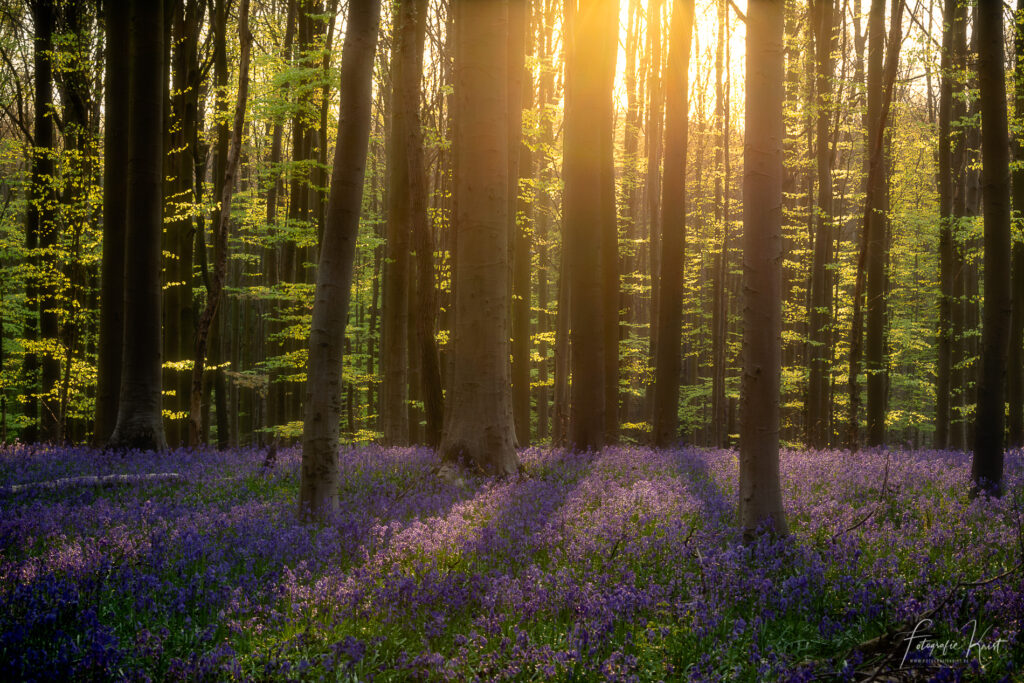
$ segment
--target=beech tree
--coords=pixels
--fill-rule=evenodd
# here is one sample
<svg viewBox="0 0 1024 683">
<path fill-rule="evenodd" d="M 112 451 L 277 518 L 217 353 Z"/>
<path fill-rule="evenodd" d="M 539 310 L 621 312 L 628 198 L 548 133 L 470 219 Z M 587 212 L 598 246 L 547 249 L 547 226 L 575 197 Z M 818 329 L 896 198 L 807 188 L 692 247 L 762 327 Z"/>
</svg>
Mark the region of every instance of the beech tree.
<svg viewBox="0 0 1024 683">
<path fill-rule="evenodd" d="M 781 260 L 783 100 L 783 0 L 751 0 L 747 11 L 745 133 L 743 199 L 745 208 L 743 244 L 744 284 L 743 290 L 744 356 L 740 450 L 739 515 L 745 538 L 750 538 L 767 522 L 777 534 L 787 534 L 779 477 L 779 408 L 781 348 Z"/>
<path fill-rule="evenodd" d="M 508 111 L 508 10 L 507 3 L 457 0 L 452 4 L 459 24 L 455 39 L 457 118 L 455 145 L 455 190 L 454 327 L 452 331 L 452 372 L 439 451 L 444 461 L 491 474 L 506 475 L 518 471 L 512 410 L 509 328 L 509 151 L 507 127 L 495 123 L 507 121 Z"/>
<path fill-rule="evenodd" d="M 1005 394 L 1005 374 L 1011 317 L 1010 272 L 1011 261 L 1009 144 L 1004 69 L 1003 9 L 1000 2 L 979 3 L 977 8 L 978 70 L 982 124 L 982 182 L 984 213 L 984 300 L 981 353 L 981 373 L 979 379 L 974 449 L 971 472 L 973 489 L 997 496 L 1002 495 Z"/>
<path fill-rule="evenodd" d="M 693 12 L 692 0 L 676 0 L 673 8 L 669 39 L 669 61 L 664 83 L 666 103 L 664 174 L 661 209 L 661 249 L 660 270 L 657 285 L 659 292 L 658 322 L 659 336 L 656 359 L 653 425 L 653 443 L 660 447 L 670 446 L 678 437 L 678 411 L 681 363 L 681 339 L 684 253 L 686 233 L 686 163 L 689 121 L 688 79 Z"/>
<path fill-rule="evenodd" d="M 117 449 L 163 450 L 166 446 L 162 414 L 161 349 L 161 260 L 164 103 L 164 0 L 128 0 L 131 36 L 129 46 L 130 75 L 128 89 L 130 108 L 127 143 L 128 153 L 124 283 L 124 333 L 123 360 L 117 421 L 107 446 Z"/>
<path fill-rule="evenodd" d="M 310 332 L 300 488 L 298 505 L 300 517 L 306 519 L 322 518 L 338 508 L 338 438 L 342 404 L 342 364 L 357 234 L 361 212 L 370 124 L 372 75 L 380 14 L 379 0 L 350 4 L 341 67 L 338 132 L 325 225 L 317 274 L 316 295 Z"/>
</svg>

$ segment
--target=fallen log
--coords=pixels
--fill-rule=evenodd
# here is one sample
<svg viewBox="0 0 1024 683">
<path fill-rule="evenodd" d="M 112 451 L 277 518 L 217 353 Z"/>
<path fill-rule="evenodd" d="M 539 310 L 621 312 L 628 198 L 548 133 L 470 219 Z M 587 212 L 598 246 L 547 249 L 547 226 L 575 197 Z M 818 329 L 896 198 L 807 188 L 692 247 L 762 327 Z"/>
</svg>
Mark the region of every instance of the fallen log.
<svg viewBox="0 0 1024 683">
<path fill-rule="evenodd" d="M 29 491 L 44 491 L 83 486 L 90 487 L 101 487 L 170 481 L 184 481 L 180 474 L 169 472 L 167 473 L 123 474 L 69 477 L 46 481 L 34 482 L 9 486 L 0 488 L 0 494 L 7 495 Z"/>
</svg>

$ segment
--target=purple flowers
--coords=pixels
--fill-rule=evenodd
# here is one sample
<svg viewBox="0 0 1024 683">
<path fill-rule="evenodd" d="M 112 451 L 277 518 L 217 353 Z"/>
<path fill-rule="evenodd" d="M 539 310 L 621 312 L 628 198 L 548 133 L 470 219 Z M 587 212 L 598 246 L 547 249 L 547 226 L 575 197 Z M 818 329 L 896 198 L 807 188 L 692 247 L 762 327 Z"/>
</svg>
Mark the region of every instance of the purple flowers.
<svg viewBox="0 0 1024 683">
<path fill-rule="evenodd" d="M 119 486 L 9 492 L 0 496 L 0 679 L 118 676 L 158 679 L 371 676 L 440 680 L 581 678 L 615 680 L 800 680 L 815 676 L 850 678 L 881 655 L 858 650 L 861 644 L 930 611 L 937 637 L 952 638 L 974 619 L 992 643 L 945 667 L 956 676 L 980 666 L 980 676 L 996 678 L 1021 668 L 1024 586 L 1019 572 L 973 588 L 961 585 L 999 575 L 1021 562 L 1020 520 L 1024 465 L 1020 451 L 1007 454 L 1007 496 L 1000 500 L 967 500 L 968 457 L 952 452 L 788 452 L 781 459 L 791 537 L 742 544 L 734 526 L 737 466 L 734 452 L 616 448 L 587 456 L 531 448 L 520 453 L 526 475 L 508 480 L 472 480 L 465 490 L 434 477 L 435 457 L 429 450 L 366 447 L 342 451 L 341 513 L 327 525 L 301 526 L 294 518 L 299 453 L 283 450 L 274 469 L 262 468 L 263 454 L 252 450 L 114 455 L 82 449 L 0 449 L 0 487 L 81 475 L 178 472 L 181 479 Z"/>
</svg>

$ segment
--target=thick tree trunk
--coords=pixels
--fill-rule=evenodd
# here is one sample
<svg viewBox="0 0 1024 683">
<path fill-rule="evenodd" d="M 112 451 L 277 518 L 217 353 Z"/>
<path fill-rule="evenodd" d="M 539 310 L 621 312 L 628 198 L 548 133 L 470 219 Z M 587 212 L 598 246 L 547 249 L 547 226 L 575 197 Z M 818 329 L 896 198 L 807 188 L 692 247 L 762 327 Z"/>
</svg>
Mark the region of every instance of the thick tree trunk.
<svg viewBox="0 0 1024 683">
<path fill-rule="evenodd" d="M 601 197 L 606 185 L 602 171 L 607 127 L 604 122 L 612 92 L 601 65 L 607 45 L 595 36 L 605 36 L 610 17 L 618 17 L 617 0 L 581 2 L 573 0 L 565 4 L 567 42 L 563 174 L 564 181 L 563 214 L 572 316 L 570 325 L 571 367 L 569 446 L 578 450 L 599 449 L 604 445 L 606 412 L 605 399 L 605 363 L 602 249 L 600 234 L 605 212 Z"/>
<path fill-rule="evenodd" d="M 1009 404 L 1008 445 L 1018 447 L 1024 444 L 1024 243 L 1018 235 L 1012 245 L 1012 315 L 1007 370 L 1007 399 Z M 1024 19 L 1024 0 L 1018 0 L 1015 17 L 1014 40 L 1016 60 L 1013 79 L 1016 122 L 1019 127 L 1024 114 L 1024 28 L 1021 24 Z M 1012 196 L 1013 210 L 1017 217 L 1018 227 L 1024 214 L 1024 169 L 1020 168 L 1024 160 L 1024 137 L 1016 126 L 1012 138 L 1014 160 L 1017 164 L 1012 171 Z"/>
<path fill-rule="evenodd" d="M 1004 70 L 1003 19 L 1001 2 L 979 3 L 977 8 L 978 70 L 982 124 L 982 183 L 984 210 L 984 300 L 980 375 L 979 379 L 972 477 L 973 488 L 998 496 L 1002 493 L 1003 463 L 1005 370 L 1011 318 L 1010 279 L 1011 216 L 1008 130 Z"/>
<path fill-rule="evenodd" d="M 392 53 L 390 76 L 392 87 L 390 105 L 390 144 L 387 149 L 388 205 L 386 232 L 381 333 L 381 428 L 384 443 L 390 445 L 405 445 L 409 443 L 409 338 L 410 240 L 411 212 L 409 188 L 413 182 L 422 182 L 409 176 L 409 150 L 407 144 L 411 127 L 419 120 L 410 109 L 419 110 L 419 99 L 406 98 L 400 91 L 408 81 L 407 71 L 415 68 L 414 26 L 405 27 L 412 18 L 411 8 L 398 5 L 393 32 L 395 43 Z"/>
<path fill-rule="evenodd" d="M 657 347 L 653 421 L 653 443 L 659 447 L 671 446 L 679 437 L 678 412 L 681 362 L 681 340 L 683 276 L 686 229 L 686 165 L 689 121 L 688 76 L 693 20 L 693 0 L 676 0 L 673 9 L 669 40 L 670 56 L 665 80 L 666 112 L 664 172 L 661 216 L 661 265 L 658 283 L 659 295 L 658 320 L 659 338 Z"/>
<path fill-rule="evenodd" d="M 458 119 L 455 140 L 456 257 L 454 267 L 454 314 L 452 379 L 445 414 L 445 427 L 439 448 L 442 460 L 496 475 L 512 474 L 518 470 L 511 399 L 509 331 L 508 170 L 508 133 L 506 125 L 494 125 L 508 120 L 507 75 L 508 8 L 505 2 L 456 1 L 454 5 L 460 25 L 456 37 Z"/>
<path fill-rule="evenodd" d="M 163 0 L 129 0 L 129 10 L 131 26 L 129 91 L 131 106 L 127 145 L 129 149 L 125 246 L 124 312 L 125 320 L 123 361 L 117 422 L 108 445 L 116 449 L 163 450 L 166 446 L 161 409 L 161 279 L 160 274 L 162 219 L 163 133 L 164 12 Z"/>
<path fill-rule="evenodd" d="M 778 534 L 787 534 L 779 477 L 779 412 L 781 344 L 781 299 L 782 143 L 784 135 L 783 112 L 783 26 L 784 2 L 780 0 L 762 0 L 749 3 L 747 17 L 746 94 L 744 173 L 744 366 L 742 386 L 742 417 L 740 451 L 739 516 L 745 538 L 750 539 L 767 523 Z"/>
<path fill-rule="evenodd" d="M 660 215 L 661 204 L 660 173 L 662 146 L 662 133 L 664 122 L 661 76 L 662 58 L 661 17 L 663 0 L 648 0 L 647 29 L 649 60 L 648 90 L 649 96 L 646 133 L 647 153 L 646 187 L 647 199 L 647 215 L 649 234 L 651 293 L 649 320 L 648 354 L 650 367 L 654 368 L 657 353 L 660 263 L 661 254 L 660 237 L 661 220 Z M 653 386 L 648 386 L 648 409 L 653 412 Z"/>
<path fill-rule="evenodd" d="M 97 381 L 93 443 L 97 447 L 105 444 L 113 431 L 117 419 L 124 334 L 124 296 L 125 248 L 128 147 L 120 142 L 129 124 L 129 63 L 118 56 L 131 39 L 127 0 L 110 0 L 105 4 L 106 52 L 104 102 L 105 126 L 104 130 L 103 229 Z"/>
<path fill-rule="evenodd" d="M 330 193 L 320 254 L 309 346 L 301 476 L 298 507 L 300 519 L 323 519 L 338 508 L 338 440 L 342 403 L 342 376 L 344 345 L 369 138 L 372 97 L 371 86 L 380 12 L 379 0 L 350 4 L 341 66 L 339 122 Z"/>
<path fill-rule="evenodd" d="M 817 99 L 816 152 L 818 193 L 815 219 L 816 229 L 811 277 L 809 323 L 809 377 L 807 399 L 807 445 L 814 448 L 826 448 L 830 438 L 829 419 L 829 385 L 831 362 L 831 339 L 832 281 L 831 272 L 833 232 L 832 181 L 832 163 L 830 125 L 832 110 L 831 80 L 833 76 L 833 52 L 837 47 L 836 35 L 833 28 L 834 0 L 813 0 Z"/>
<path fill-rule="evenodd" d="M 617 443 L 619 436 L 619 385 L 620 291 L 618 225 L 616 201 L 614 152 L 615 144 L 615 105 L 612 94 L 614 90 L 619 40 L 619 1 L 615 0 L 610 8 L 602 15 L 604 21 L 597 27 L 601 33 L 592 35 L 588 39 L 603 47 L 593 67 L 602 79 L 601 92 L 609 94 L 603 96 L 598 110 L 601 140 L 600 157 L 600 222 L 601 296 L 604 375 L 604 440 L 606 444 Z"/>
</svg>

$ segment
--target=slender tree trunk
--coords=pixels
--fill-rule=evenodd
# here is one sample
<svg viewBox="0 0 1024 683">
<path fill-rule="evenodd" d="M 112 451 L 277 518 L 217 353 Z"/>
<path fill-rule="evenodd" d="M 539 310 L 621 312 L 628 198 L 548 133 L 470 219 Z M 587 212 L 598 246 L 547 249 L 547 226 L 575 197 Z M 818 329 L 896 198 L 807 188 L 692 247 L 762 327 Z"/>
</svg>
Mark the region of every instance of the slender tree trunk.
<svg viewBox="0 0 1024 683">
<path fill-rule="evenodd" d="M 229 150 L 223 170 L 224 175 L 219 207 L 214 227 L 214 267 L 207 294 L 207 303 L 198 321 L 195 340 L 195 353 L 191 387 L 189 444 L 194 447 L 201 443 L 203 431 L 202 408 L 203 380 L 209 335 L 220 305 L 227 273 L 228 233 L 233 192 L 239 164 L 244 118 L 248 94 L 250 50 L 252 40 L 248 20 L 249 0 L 240 0 L 238 29 L 240 45 L 239 83 Z M 225 437 L 226 420 L 218 419 L 218 438 L 221 442 Z M 225 385 L 219 381 L 216 386 L 218 404 L 224 400 Z M 217 411 L 219 415 L 224 413 L 223 405 L 218 405 Z"/>
<path fill-rule="evenodd" d="M 952 227 L 953 182 L 952 177 L 951 122 L 954 76 L 952 72 L 952 24 L 958 0 L 946 0 L 943 14 L 945 27 L 943 31 L 941 62 L 942 79 L 940 89 L 938 112 L 938 181 L 940 220 L 939 229 L 940 287 L 939 314 L 937 342 L 935 448 L 946 449 L 950 444 L 951 405 L 952 337 L 953 278 L 955 266 Z"/>
<path fill-rule="evenodd" d="M 816 211 L 816 229 L 811 277 L 809 322 L 810 338 L 809 378 L 807 401 L 807 444 L 814 448 L 825 448 L 829 443 L 828 391 L 831 362 L 832 290 L 831 266 L 832 226 L 833 217 L 831 137 L 829 127 L 832 109 L 831 81 L 834 69 L 831 55 L 836 48 L 836 35 L 833 29 L 834 0 L 814 0 L 813 8 L 817 86 L 816 153 L 818 193 Z"/>
<path fill-rule="evenodd" d="M 782 143 L 784 135 L 783 110 L 783 26 L 784 4 L 783 0 L 760 0 L 748 4 L 746 47 L 746 94 L 744 180 L 744 359 L 740 453 L 739 516 L 745 539 L 750 539 L 767 523 L 778 534 L 787 534 L 779 477 L 779 403 L 781 372 L 781 301 Z"/>
<path fill-rule="evenodd" d="M 442 460 L 496 475 L 512 474 L 518 470 L 512 410 L 509 332 L 508 167 L 508 126 L 494 123 L 508 121 L 508 53 L 508 9 L 506 3 L 457 0 L 453 5 L 461 25 L 456 33 L 457 100 L 457 125 L 455 139 L 456 256 L 453 274 L 455 312 L 452 375 L 445 415 L 445 427 L 439 448 Z"/>
<path fill-rule="evenodd" d="M 124 297 L 125 334 L 118 417 L 108 445 L 116 449 L 164 450 L 166 446 L 161 409 L 161 252 L 162 210 L 164 69 L 164 0 L 129 0 L 129 12 L 131 25 L 129 94 L 131 104 L 127 143 L 128 154 Z"/>
<path fill-rule="evenodd" d="M 664 174 L 661 216 L 661 265 L 658 283 L 659 293 L 658 322 L 659 336 L 656 361 L 653 425 L 654 444 L 659 447 L 671 446 L 679 437 L 678 415 L 681 359 L 681 339 L 684 254 L 686 234 L 686 165 L 689 121 L 688 76 L 693 20 L 693 4 L 691 0 L 676 0 L 673 6 L 669 40 L 670 56 L 665 80 L 666 110 Z"/>
<path fill-rule="evenodd" d="M 615 0 L 607 11 L 599 28 L 601 32 L 590 38 L 603 47 L 594 65 L 603 81 L 600 89 L 608 95 L 602 97 L 599 113 L 601 129 L 600 168 L 600 202 L 601 220 L 600 225 L 601 293 L 604 376 L 604 443 L 617 443 L 619 436 L 619 387 L 620 291 L 618 223 L 616 199 L 614 153 L 615 139 L 615 106 L 613 96 L 618 52 L 619 2 Z"/>
<path fill-rule="evenodd" d="M 886 189 L 887 183 L 886 162 L 882 157 L 880 171 L 872 179 L 874 185 L 865 196 L 871 200 L 865 229 L 867 233 L 867 316 L 865 352 L 865 368 L 867 375 L 867 393 L 868 445 L 877 446 L 885 442 L 885 433 L 887 363 L 885 357 L 886 334 L 885 329 L 886 304 L 885 291 L 887 252 L 886 228 L 887 214 Z M 880 120 L 885 34 L 885 0 L 872 0 L 868 23 L 867 114 L 868 149 L 881 148 L 884 157 L 885 126 L 879 125 Z"/>
<path fill-rule="evenodd" d="M 344 346 L 357 237 L 362 202 L 372 103 L 372 79 L 380 12 L 379 0 L 350 4 L 341 66 L 339 122 L 330 193 L 320 254 L 309 347 L 302 462 L 298 508 L 301 519 L 321 519 L 336 511 L 338 502 L 338 440 L 342 403 L 342 374 Z"/>
<path fill-rule="evenodd" d="M 981 374 L 979 379 L 972 477 L 972 487 L 998 497 L 1002 492 L 1004 429 L 1004 379 L 1011 318 L 1010 276 L 1011 217 L 1008 128 L 1005 89 L 1003 15 L 1001 2 L 979 3 L 977 8 L 978 70 L 982 124 L 982 184 L 984 208 L 984 300 L 981 357 Z"/>
<path fill-rule="evenodd" d="M 728 70 L 725 60 L 728 37 L 728 0 L 718 0 L 718 23 L 715 58 L 715 122 L 718 127 L 715 164 L 715 220 L 722 232 L 721 242 L 715 265 L 712 320 L 712 391 L 711 446 L 724 447 L 727 436 L 727 408 L 725 390 L 725 375 L 728 304 L 727 272 L 729 240 L 728 212 L 726 208 L 729 189 L 728 177 L 725 171 L 729 149 L 728 116 L 725 83 Z"/>
<path fill-rule="evenodd" d="M 533 86 L 531 74 L 526 68 L 526 53 L 532 49 L 528 0 L 510 0 L 509 5 L 509 74 L 508 85 L 509 107 L 510 193 L 510 225 L 512 276 L 512 374 L 513 410 L 517 443 L 521 447 L 529 446 L 531 429 L 530 392 L 530 340 L 531 297 L 530 284 L 531 262 L 530 228 L 527 222 L 531 205 L 530 199 L 520 190 L 520 178 L 529 179 L 533 171 L 532 154 L 527 140 L 523 139 L 523 110 L 533 107 Z"/>
<path fill-rule="evenodd" d="M 654 368 L 657 354 L 660 263 L 661 252 L 660 239 L 661 220 L 660 215 L 661 200 L 660 173 L 662 146 L 662 132 L 664 123 L 661 78 L 662 55 L 661 18 L 663 0 L 648 0 L 647 29 L 649 60 L 648 90 L 649 98 L 646 136 L 647 144 L 647 172 L 645 185 L 647 194 L 647 216 L 649 231 L 651 294 L 648 355 L 650 367 Z M 649 405 L 653 415 L 653 386 L 648 386 Z"/>
</svg>

